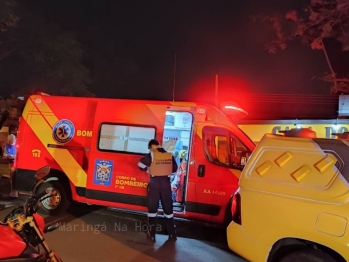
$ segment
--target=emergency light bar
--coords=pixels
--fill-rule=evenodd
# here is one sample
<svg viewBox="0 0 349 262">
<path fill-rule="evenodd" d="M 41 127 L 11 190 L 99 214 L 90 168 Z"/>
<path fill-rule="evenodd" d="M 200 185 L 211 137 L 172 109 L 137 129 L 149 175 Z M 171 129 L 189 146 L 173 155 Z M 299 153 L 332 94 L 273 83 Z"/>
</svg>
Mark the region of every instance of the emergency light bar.
<svg viewBox="0 0 349 262">
<path fill-rule="evenodd" d="M 230 116 L 233 116 L 237 118 L 240 118 L 245 116 L 248 115 L 247 111 L 246 111 L 241 107 L 238 104 L 230 102 L 226 102 L 228 103 L 221 104 L 221 110 L 225 113 Z"/>
<path fill-rule="evenodd" d="M 247 114 L 247 112 L 241 108 L 235 106 L 231 106 L 228 105 L 224 106 L 224 109 L 227 110 L 231 110 L 243 112 L 243 113 Z"/>
</svg>

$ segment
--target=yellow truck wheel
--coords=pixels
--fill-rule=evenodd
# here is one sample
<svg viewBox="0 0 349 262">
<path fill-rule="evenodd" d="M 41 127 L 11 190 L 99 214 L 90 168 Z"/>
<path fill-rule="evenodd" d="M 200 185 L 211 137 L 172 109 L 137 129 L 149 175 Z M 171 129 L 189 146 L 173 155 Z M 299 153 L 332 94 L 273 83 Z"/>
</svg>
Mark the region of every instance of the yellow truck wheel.
<svg viewBox="0 0 349 262">
<path fill-rule="evenodd" d="M 295 251 L 289 253 L 283 256 L 279 261 L 280 262 L 296 262 L 294 261 L 301 262 L 335 262 L 337 261 L 333 257 L 326 253 L 319 250 L 314 249 L 310 248 L 302 248 Z"/>
</svg>

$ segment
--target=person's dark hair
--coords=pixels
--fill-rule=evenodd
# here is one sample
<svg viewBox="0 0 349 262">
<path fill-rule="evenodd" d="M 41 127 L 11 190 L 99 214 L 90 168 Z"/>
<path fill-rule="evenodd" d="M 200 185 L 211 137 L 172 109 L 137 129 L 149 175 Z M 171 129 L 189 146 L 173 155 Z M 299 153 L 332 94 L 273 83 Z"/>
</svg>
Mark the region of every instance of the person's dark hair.
<svg viewBox="0 0 349 262">
<path fill-rule="evenodd" d="M 148 145 L 148 149 L 150 149 L 152 145 L 156 145 L 156 146 L 160 145 L 159 141 L 155 139 L 153 139 L 149 141 Z"/>
</svg>

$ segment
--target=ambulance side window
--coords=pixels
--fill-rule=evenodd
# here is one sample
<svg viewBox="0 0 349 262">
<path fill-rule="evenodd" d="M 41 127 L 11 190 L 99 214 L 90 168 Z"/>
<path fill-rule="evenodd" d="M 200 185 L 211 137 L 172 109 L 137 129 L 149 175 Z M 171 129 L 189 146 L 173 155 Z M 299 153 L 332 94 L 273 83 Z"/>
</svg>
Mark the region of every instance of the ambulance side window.
<svg viewBox="0 0 349 262">
<path fill-rule="evenodd" d="M 240 164 L 240 159 L 243 153 L 244 152 L 248 151 L 246 147 L 238 140 L 235 138 L 233 134 L 229 133 L 229 146 L 230 144 L 229 153 L 230 167 L 233 168 L 238 167 Z"/>
<path fill-rule="evenodd" d="M 101 151 L 115 152 L 137 154 L 145 154 L 149 152 L 148 146 L 148 142 L 156 137 L 156 128 L 149 126 L 136 126 L 121 124 L 107 123 L 103 123 L 100 128 L 99 138 L 98 145 L 98 149 Z"/>
<path fill-rule="evenodd" d="M 227 130 L 223 128 L 218 127 L 207 126 L 203 128 L 203 136 L 202 136 L 204 148 L 204 152 L 207 159 L 211 162 L 218 165 L 225 166 L 229 168 L 234 168 L 239 166 L 241 154 L 248 149 L 237 139 L 235 137 L 232 133 Z"/>
<path fill-rule="evenodd" d="M 228 132 L 227 130 L 219 127 L 205 126 L 203 129 L 203 136 L 202 136 L 204 148 L 204 152 L 207 159 L 211 162 L 215 164 L 224 166 L 229 167 L 228 142 L 227 138 Z"/>
</svg>

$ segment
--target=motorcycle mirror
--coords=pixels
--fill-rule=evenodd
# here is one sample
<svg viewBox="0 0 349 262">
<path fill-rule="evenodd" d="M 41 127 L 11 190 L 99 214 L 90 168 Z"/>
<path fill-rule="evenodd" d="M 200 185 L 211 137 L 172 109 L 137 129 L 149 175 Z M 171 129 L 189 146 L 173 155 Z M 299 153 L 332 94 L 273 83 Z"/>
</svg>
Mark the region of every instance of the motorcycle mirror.
<svg viewBox="0 0 349 262">
<path fill-rule="evenodd" d="M 48 166 L 45 166 L 41 168 L 36 171 L 35 178 L 39 180 L 44 178 L 49 172 L 50 170 L 50 166 L 46 165 Z"/>
</svg>

